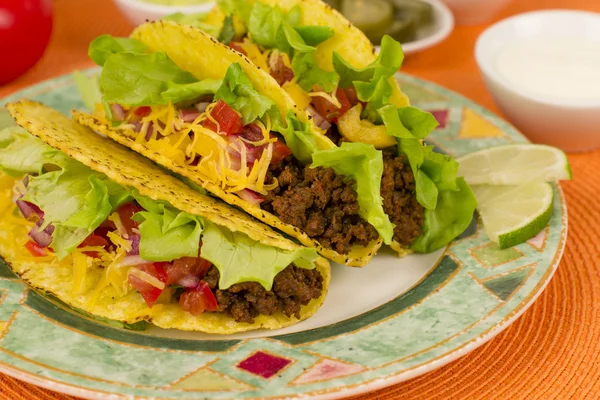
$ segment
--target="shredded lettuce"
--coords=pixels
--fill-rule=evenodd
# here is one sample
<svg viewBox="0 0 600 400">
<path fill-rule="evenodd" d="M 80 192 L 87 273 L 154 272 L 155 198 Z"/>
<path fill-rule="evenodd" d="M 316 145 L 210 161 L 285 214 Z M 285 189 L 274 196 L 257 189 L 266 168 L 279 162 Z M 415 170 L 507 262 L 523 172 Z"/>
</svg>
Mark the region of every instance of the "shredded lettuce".
<svg viewBox="0 0 600 400">
<path fill-rule="evenodd" d="M 136 39 L 115 37 L 106 34 L 98 37 L 91 42 L 88 51 L 88 55 L 98 66 L 103 66 L 108 58 L 112 55 L 125 52 L 138 53 L 145 53 L 147 49 L 145 45 Z"/>
<path fill-rule="evenodd" d="M 335 51 L 333 55 L 333 61 L 334 69 L 340 76 L 340 86 L 344 88 L 354 85 L 359 99 L 360 100 L 368 103 L 363 111 L 363 116 L 373 122 L 379 122 L 379 115 L 377 111 L 388 103 L 393 92 L 389 79 L 398 71 L 402 64 L 404 56 L 400 43 L 385 35 L 382 40 L 380 52 L 376 60 L 366 67 L 361 69 L 355 68 L 347 62 Z"/>
<path fill-rule="evenodd" d="M 201 257 L 213 263 L 220 273 L 219 288 L 224 290 L 237 283 L 246 282 L 258 282 L 267 290 L 271 290 L 275 276 L 293 262 L 298 267 L 310 269 L 315 268 L 314 261 L 317 257 L 316 249 L 301 247 L 294 251 L 286 251 L 272 247 L 251 239 L 246 235 L 229 231 L 207 222 L 202 237 L 203 244 L 201 250 Z"/>
<path fill-rule="evenodd" d="M 326 71 L 318 67 L 315 58 L 314 52 L 296 54 L 292 61 L 292 68 L 296 82 L 302 89 L 308 92 L 312 91 L 314 85 L 318 85 L 326 92 L 333 92 L 337 86 L 339 81 L 339 77 L 337 73 L 330 71 Z"/>
<path fill-rule="evenodd" d="M 240 64 L 234 63 L 228 69 L 222 84 L 217 91 L 215 95 L 215 99 L 224 101 L 233 108 L 241 113 L 244 125 L 252 122 L 259 118 L 262 118 L 266 112 L 274 106 L 274 103 L 267 97 L 261 94 L 256 90 L 247 76 L 242 70 Z"/>
<path fill-rule="evenodd" d="M 163 202 L 157 202 L 141 196 L 136 196 L 136 199 L 145 210 L 134 215 L 133 219 L 140 223 L 139 227 L 140 233 L 140 257 L 145 260 L 152 261 L 170 261 L 183 257 L 198 257 L 200 239 L 204 226 L 204 221 L 199 217 L 178 210 Z"/>
<path fill-rule="evenodd" d="M 470 223 L 476 204 L 475 198 L 471 190 L 462 178 L 457 178 L 458 164 L 452 157 L 434 152 L 432 146 L 424 146 L 421 141 L 437 126 L 437 122 L 431 114 L 413 107 L 397 108 L 393 105 L 388 105 L 378 110 L 389 135 L 398 137 L 398 152 L 406 156 L 415 177 L 417 201 L 425 208 L 425 222 L 423 228 L 423 234 L 414 241 L 411 248 L 419 252 L 430 252 L 447 244 L 464 230 Z"/>
<path fill-rule="evenodd" d="M 20 128 L 11 128 L 0 132 L 0 168 L 14 176 L 21 176 L 25 174 L 37 174 L 30 177 L 23 200 L 33 203 L 44 211 L 44 225 L 53 224 L 55 229 L 52 235 L 53 240 L 51 245 L 59 259 L 63 259 L 82 243 L 115 209 L 129 198 L 129 192 L 109 180 L 105 175 L 97 173 L 61 152 L 52 148 Z"/>
<path fill-rule="evenodd" d="M 382 206 L 383 201 L 379 191 L 383 172 L 383 160 L 382 153 L 370 145 L 362 143 L 351 143 L 345 142 L 339 147 L 314 153 L 312 167 L 320 166 L 333 168 L 335 172 L 348 178 L 355 180 L 360 210 L 359 214 L 375 228 L 381 236 L 386 244 L 391 244 L 394 226 L 390 221 Z"/>
<path fill-rule="evenodd" d="M 186 14 L 178 12 L 173 14 L 168 15 L 162 18 L 164 20 L 173 21 L 179 24 L 192 26 L 202 30 L 210 35 L 215 37 L 219 35 L 220 32 L 218 27 L 204 21 L 208 14 L 207 12 L 201 13 Z"/>
<path fill-rule="evenodd" d="M 473 213 L 477 205 L 474 195 L 470 187 L 462 177 L 456 179 L 457 190 L 446 190 L 440 191 L 436 209 L 434 210 L 425 210 L 425 220 L 423 228 L 423 234 L 412 243 L 411 247 L 414 251 L 422 253 L 428 253 L 443 247 L 463 232 L 469 225 L 473 217 Z"/>
</svg>

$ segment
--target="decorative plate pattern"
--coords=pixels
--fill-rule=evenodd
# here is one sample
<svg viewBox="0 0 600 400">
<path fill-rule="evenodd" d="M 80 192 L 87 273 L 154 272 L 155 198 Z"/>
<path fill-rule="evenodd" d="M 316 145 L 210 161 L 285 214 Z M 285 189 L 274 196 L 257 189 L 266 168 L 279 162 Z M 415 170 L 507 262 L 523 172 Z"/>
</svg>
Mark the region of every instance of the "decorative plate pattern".
<svg viewBox="0 0 600 400">
<path fill-rule="evenodd" d="M 362 271 L 334 265 L 331 292 L 323 308 L 312 318 L 289 329 L 221 337 L 150 329 L 145 332 L 123 330 L 66 309 L 60 302 L 29 290 L 4 263 L 0 263 L 0 371 L 50 389 L 88 398 L 243 399 L 280 397 L 293 398 L 335 398 L 377 389 L 417 376 L 452 361 L 486 342 L 514 321 L 538 296 L 553 275 L 563 251 L 567 230 L 567 215 L 562 191 L 555 185 L 554 213 L 550 224 L 538 236 L 517 247 L 501 250 L 487 238 L 476 218 L 462 236 L 445 250 L 429 256 L 412 255 L 400 260 L 384 252 Z M 482 148 L 527 141 L 508 124 L 467 99 L 433 84 L 400 73 L 397 78 L 415 105 L 432 112 L 441 124 L 428 140 L 442 151 L 457 157 Z M 21 98 L 36 99 L 67 113 L 70 109 L 82 107 L 72 77 L 64 76 L 26 89 L 2 100 L 1 104 Z"/>
</svg>

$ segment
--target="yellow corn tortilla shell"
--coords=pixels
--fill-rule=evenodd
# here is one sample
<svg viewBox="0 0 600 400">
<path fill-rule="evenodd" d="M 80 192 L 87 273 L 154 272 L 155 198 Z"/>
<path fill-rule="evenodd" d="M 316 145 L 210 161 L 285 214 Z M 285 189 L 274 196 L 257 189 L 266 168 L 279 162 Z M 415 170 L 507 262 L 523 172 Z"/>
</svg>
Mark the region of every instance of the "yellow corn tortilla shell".
<svg viewBox="0 0 600 400">
<path fill-rule="evenodd" d="M 191 73 L 200 79 L 223 79 L 230 64 L 238 62 L 256 89 L 274 101 L 284 115 L 289 109 L 294 110 L 299 119 L 305 122 L 309 120 L 303 110 L 299 110 L 292 100 L 266 72 L 262 71 L 245 57 L 220 43 L 210 36 L 191 26 L 184 26 L 168 21 L 158 21 L 141 25 L 131 35 L 141 41 L 152 51 L 163 51 L 181 68 Z M 202 186 L 209 192 L 230 204 L 240 208 L 261 221 L 293 237 L 306 246 L 316 248 L 321 255 L 338 263 L 350 266 L 365 266 L 376 253 L 382 243 L 381 239 L 373 241 L 367 246 L 353 246 L 348 254 L 342 254 L 325 247 L 294 226 L 282 222 L 278 217 L 251 204 L 234 194 L 228 193 L 218 186 L 200 179 L 192 166 L 176 164 L 172 160 L 149 148 L 143 143 L 136 143 L 135 138 L 139 135 L 129 126 L 112 127 L 110 123 L 104 119 L 74 110 L 73 117 L 80 123 L 147 157 L 158 164 Z M 325 136 L 313 130 L 315 137 L 321 144 L 321 148 L 332 148 L 336 146 Z"/>
<path fill-rule="evenodd" d="M 195 318 L 180 308 L 178 304 L 157 304 L 150 309 L 137 292 L 131 292 L 121 298 L 112 286 L 104 287 L 96 303 L 91 302 L 94 288 L 98 286 L 103 269 L 99 267 L 88 268 L 85 291 L 81 294 L 72 294 L 74 279 L 71 263 L 59 262 L 31 257 L 23 245 L 28 239 L 27 234 L 31 226 L 20 224 L 12 214 L 11 190 L 14 180 L 3 174 L 0 180 L 0 254 L 16 273 L 32 286 L 52 294 L 69 305 L 100 317 L 131 323 L 146 320 L 160 327 L 220 334 L 227 334 L 260 328 L 277 329 L 291 325 L 309 317 L 322 305 L 330 282 L 330 269 L 328 261 L 320 257 L 316 261 L 316 267 L 324 278 L 322 296 L 301 309 L 301 319 L 289 318 L 282 314 L 256 317 L 253 324 L 235 322 L 231 317 L 222 313 L 205 313 Z M 257 241 L 286 250 L 295 250 L 299 246 L 243 213 L 221 202 L 195 191 L 177 179 L 171 176 L 142 156 L 96 134 L 91 130 L 78 124 L 59 112 L 41 104 L 25 100 L 18 103 L 9 104 L 7 108 L 18 124 L 51 146 L 63 152 L 98 172 L 103 173 L 115 182 L 127 187 L 134 187 L 143 195 L 153 199 L 167 201 L 179 210 L 201 216 L 214 223 L 234 231 L 243 233 Z"/>
</svg>

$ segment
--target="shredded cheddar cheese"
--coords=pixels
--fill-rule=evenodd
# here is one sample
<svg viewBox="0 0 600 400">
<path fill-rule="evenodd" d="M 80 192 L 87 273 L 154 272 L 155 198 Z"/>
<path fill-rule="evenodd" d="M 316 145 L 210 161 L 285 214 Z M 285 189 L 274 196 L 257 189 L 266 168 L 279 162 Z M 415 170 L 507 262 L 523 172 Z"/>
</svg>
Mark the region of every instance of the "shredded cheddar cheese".
<svg viewBox="0 0 600 400">
<path fill-rule="evenodd" d="M 127 274 L 138 278 L 144 282 L 157 288 L 161 290 L 165 288 L 165 283 L 161 281 L 153 276 L 135 267 L 130 267 Z"/>
<path fill-rule="evenodd" d="M 141 129 L 135 138 L 136 142 L 145 144 L 148 148 L 180 165 L 187 165 L 195 170 L 202 180 L 213 183 L 229 193 L 234 193 L 248 189 L 265 194 L 277 185 L 265 182 L 267 171 L 272 158 L 273 143 L 277 141 L 277 137 L 271 137 L 272 122 L 268 115 L 264 117 L 264 122 L 254 121 L 262 133 L 262 139 L 253 141 L 237 136 L 225 136 L 220 134 L 220 124 L 211 114 L 217 103 L 212 103 L 191 122 L 187 122 L 180 118 L 178 109 L 172 104 L 150 107 L 150 113 L 141 119 Z M 261 156 L 253 162 L 252 167 L 248 167 L 249 154 L 245 144 L 263 148 Z M 210 121 L 216 126 L 217 132 L 204 126 L 205 121 Z M 152 135 L 147 139 L 149 127 L 152 126 Z M 114 223 L 119 227 L 118 222 Z"/>
</svg>

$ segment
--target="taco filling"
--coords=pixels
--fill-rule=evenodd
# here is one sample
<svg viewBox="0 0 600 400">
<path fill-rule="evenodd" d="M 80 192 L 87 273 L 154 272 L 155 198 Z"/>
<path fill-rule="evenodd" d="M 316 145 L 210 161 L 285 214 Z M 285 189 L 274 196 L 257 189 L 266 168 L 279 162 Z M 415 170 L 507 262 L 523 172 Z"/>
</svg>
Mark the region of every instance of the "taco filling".
<svg viewBox="0 0 600 400">
<path fill-rule="evenodd" d="M 172 163 L 192 169 L 197 179 L 204 183 L 210 183 L 226 193 L 236 195 L 251 205 L 270 212 L 284 222 L 294 226 L 325 247 L 346 255 L 354 245 L 365 246 L 382 236 L 389 239 L 394 229 L 382 210 L 381 198 L 377 196 L 383 168 L 381 154 L 362 144 L 352 144 L 341 151 L 324 138 L 322 147 L 309 130 L 308 124 L 302 122 L 290 111 L 282 113 L 270 99 L 255 88 L 238 63 L 231 64 L 222 80 L 198 79 L 176 66 L 164 52 L 146 53 L 144 44 L 136 40 L 101 36 L 90 45 L 90 55 L 103 69 L 100 79 L 102 103 L 95 106 L 95 116 L 123 132 L 133 140 L 166 158 Z M 364 164 L 364 169 L 357 168 L 346 155 L 354 158 L 355 163 Z"/>
<path fill-rule="evenodd" d="M 450 157 L 435 153 L 432 146 L 424 146 L 421 141 L 439 124 L 431 114 L 410 106 L 406 97 L 400 92 L 394 77 L 402 64 L 404 56 L 401 45 L 388 36 L 383 36 L 378 56 L 373 56 L 373 49 L 366 37 L 335 11 L 318 1 L 289 2 L 281 6 L 275 1 L 267 0 L 248 2 L 233 0 L 220 0 L 217 7 L 203 20 L 217 31 L 219 40 L 246 56 L 263 70 L 267 71 L 294 101 L 297 107 L 305 111 L 319 131 L 339 146 L 347 142 L 360 142 L 372 145 L 384 153 L 381 187 L 384 211 L 394 227 L 393 238 L 395 244 L 421 252 L 431 251 L 447 243 L 467 226 L 472 217 L 474 197 L 464 182 L 456 177 L 457 163 Z M 455 214 L 457 218 L 440 224 L 440 214 Z M 443 195 L 448 201 L 439 201 Z M 178 21 L 176 15 L 169 18 Z M 189 19 L 180 23 L 192 23 Z"/>
<path fill-rule="evenodd" d="M 157 304 L 179 304 L 181 309 L 196 317 L 206 313 L 225 313 L 238 322 L 252 323 L 257 316 L 279 314 L 300 319 L 301 308 L 322 295 L 324 288 L 323 277 L 314 266 L 316 250 L 303 248 L 289 252 L 254 241 L 240 233 L 233 233 L 202 218 L 178 210 L 166 202 L 155 201 L 138 193 L 135 189 L 126 189 L 18 128 L 11 128 L 0 132 L 0 169 L 14 176 L 26 176 L 15 183 L 13 201 L 15 214 L 31 227 L 23 246 L 33 257 L 54 262 L 72 262 L 74 281 L 73 292 L 79 294 L 92 289 L 91 301 L 97 298 L 104 287 L 111 286 L 123 296 L 132 291 L 137 292 L 150 309 Z M 89 268 L 101 268 L 103 277 L 96 288 L 86 288 L 86 275 Z"/>
</svg>

